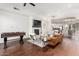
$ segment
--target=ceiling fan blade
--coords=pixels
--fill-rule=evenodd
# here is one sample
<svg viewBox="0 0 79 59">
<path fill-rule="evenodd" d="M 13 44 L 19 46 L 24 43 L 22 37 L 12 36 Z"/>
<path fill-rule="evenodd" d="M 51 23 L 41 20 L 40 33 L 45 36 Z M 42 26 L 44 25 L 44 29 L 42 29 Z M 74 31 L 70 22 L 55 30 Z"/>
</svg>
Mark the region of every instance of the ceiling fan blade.
<svg viewBox="0 0 79 59">
<path fill-rule="evenodd" d="M 12 7 L 16 10 L 20 10 L 20 9 L 16 7 Z"/>
<path fill-rule="evenodd" d="M 32 6 L 36 6 L 35 5 L 34 3 L 28 3 L 31 4 Z"/>
<path fill-rule="evenodd" d="M 26 6 L 26 4 L 25 2 L 23 6 Z"/>
</svg>

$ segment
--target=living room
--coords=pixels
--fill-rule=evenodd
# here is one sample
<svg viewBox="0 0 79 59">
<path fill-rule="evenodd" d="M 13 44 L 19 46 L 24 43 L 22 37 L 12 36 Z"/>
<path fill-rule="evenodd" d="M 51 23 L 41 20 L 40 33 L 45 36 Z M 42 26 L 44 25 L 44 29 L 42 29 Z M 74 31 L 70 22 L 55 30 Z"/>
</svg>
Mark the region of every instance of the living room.
<svg viewBox="0 0 79 59">
<path fill-rule="evenodd" d="M 78 52 L 79 48 L 78 49 L 79 43 L 78 44 L 79 38 L 79 36 L 78 38 L 79 32 L 78 34 L 79 30 L 79 20 L 78 16 L 79 14 L 78 12 L 79 8 L 79 4 L 73 3 L 0 3 L 0 55 L 6 55 L 11 56 L 9 55 L 16 56 L 20 55 L 23 56 L 29 56 L 27 55 L 32 56 L 30 55 L 35 56 L 50 56 L 59 55 L 57 56 L 62 55 L 66 56 L 69 55 L 79 55 L 79 50 Z M 20 41 L 20 45 L 19 43 Z"/>
</svg>

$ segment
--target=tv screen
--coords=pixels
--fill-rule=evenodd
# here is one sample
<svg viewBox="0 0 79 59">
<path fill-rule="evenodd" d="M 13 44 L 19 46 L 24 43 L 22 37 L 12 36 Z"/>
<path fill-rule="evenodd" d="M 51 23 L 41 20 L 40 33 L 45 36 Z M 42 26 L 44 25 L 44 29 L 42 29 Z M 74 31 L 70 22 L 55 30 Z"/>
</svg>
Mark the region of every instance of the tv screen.
<svg viewBox="0 0 79 59">
<path fill-rule="evenodd" d="M 37 20 L 34 20 L 33 23 L 33 27 L 41 27 L 41 21 Z"/>
</svg>

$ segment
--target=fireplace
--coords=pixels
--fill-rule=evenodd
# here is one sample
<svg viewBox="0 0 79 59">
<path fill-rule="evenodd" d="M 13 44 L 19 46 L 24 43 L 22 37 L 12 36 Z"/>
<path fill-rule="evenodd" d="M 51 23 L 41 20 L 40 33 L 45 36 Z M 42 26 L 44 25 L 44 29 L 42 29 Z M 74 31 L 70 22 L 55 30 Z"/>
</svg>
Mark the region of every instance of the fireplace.
<svg viewBox="0 0 79 59">
<path fill-rule="evenodd" d="M 34 29 L 34 33 L 37 35 L 39 35 L 39 29 Z"/>
<path fill-rule="evenodd" d="M 41 28 L 37 28 L 33 27 L 32 32 L 33 33 L 37 35 L 43 34 L 42 33 L 42 29 Z"/>
</svg>

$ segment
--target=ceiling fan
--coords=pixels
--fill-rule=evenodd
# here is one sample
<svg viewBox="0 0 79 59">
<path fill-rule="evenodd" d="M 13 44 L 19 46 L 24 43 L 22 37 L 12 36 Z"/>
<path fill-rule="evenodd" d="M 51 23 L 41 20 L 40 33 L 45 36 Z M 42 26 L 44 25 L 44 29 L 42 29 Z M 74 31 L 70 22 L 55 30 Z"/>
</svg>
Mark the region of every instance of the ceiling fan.
<svg viewBox="0 0 79 59">
<path fill-rule="evenodd" d="M 13 7 L 13 9 L 17 10 L 21 10 L 19 8 L 15 7 Z M 37 6 L 33 3 L 29 3 L 30 5 L 35 6 Z M 23 6 L 25 7 L 27 3 L 24 3 Z"/>
<path fill-rule="evenodd" d="M 30 5 L 35 6 L 35 4 L 33 3 L 29 3 Z M 24 3 L 23 6 L 26 6 L 27 3 Z"/>
</svg>

